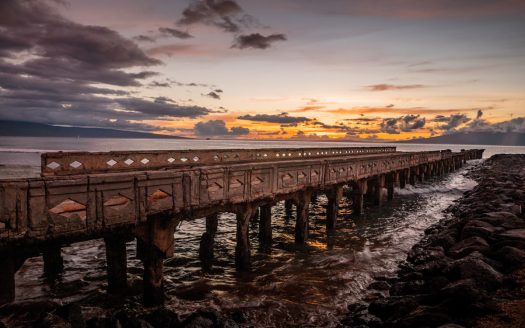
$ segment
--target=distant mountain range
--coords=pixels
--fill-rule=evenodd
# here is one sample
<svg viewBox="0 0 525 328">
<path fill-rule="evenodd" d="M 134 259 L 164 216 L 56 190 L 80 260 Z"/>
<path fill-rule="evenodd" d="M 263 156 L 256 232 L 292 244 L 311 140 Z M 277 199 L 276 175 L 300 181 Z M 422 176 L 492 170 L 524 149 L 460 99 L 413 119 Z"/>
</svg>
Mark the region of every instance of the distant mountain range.
<svg viewBox="0 0 525 328">
<path fill-rule="evenodd" d="M 187 139 L 183 137 L 164 135 L 149 133 L 128 131 L 102 128 L 67 127 L 60 126 L 56 126 L 45 124 L 26 122 L 0 120 L 0 136 L 20 136 L 41 137 L 45 137 L 98 138 L 135 138 L 156 139 L 160 138 L 181 139 Z"/>
<path fill-rule="evenodd" d="M 424 138 L 401 141 L 399 143 L 435 144 L 463 144 L 486 145 L 495 145 L 518 146 L 525 146 L 525 133 L 518 133 L 514 132 L 502 133 L 480 132 L 473 132 L 471 133 L 459 133 L 428 138 Z"/>
</svg>

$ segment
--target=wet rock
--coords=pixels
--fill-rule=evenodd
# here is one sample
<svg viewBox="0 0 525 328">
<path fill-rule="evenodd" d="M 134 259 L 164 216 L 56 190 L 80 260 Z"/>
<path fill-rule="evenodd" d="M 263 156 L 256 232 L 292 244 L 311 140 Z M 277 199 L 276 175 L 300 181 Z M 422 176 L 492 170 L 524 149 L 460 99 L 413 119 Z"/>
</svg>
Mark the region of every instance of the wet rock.
<svg viewBox="0 0 525 328">
<path fill-rule="evenodd" d="M 72 328 L 86 328 L 86 323 L 81 310 L 80 306 L 76 304 L 69 304 L 67 305 L 61 306 L 57 308 L 56 313 L 58 315 L 64 319 L 69 322 Z"/>
<path fill-rule="evenodd" d="M 393 317 L 395 315 L 396 317 L 403 316 L 409 313 L 418 307 L 419 303 L 417 298 L 412 296 L 406 297 L 400 297 L 394 296 L 387 299 L 376 300 L 369 305 L 368 312 L 382 319 L 389 318 Z"/>
<path fill-rule="evenodd" d="M 42 316 L 42 318 L 35 323 L 34 328 L 71 328 L 72 326 L 64 319 L 57 315 L 56 315 L 49 313 L 45 314 L 47 315 Z"/>
<path fill-rule="evenodd" d="M 390 285 L 385 281 L 378 281 L 371 283 L 368 287 L 368 289 L 382 290 L 386 290 L 390 289 Z"/>
<path fill-rule="evenodd" d="M 179 316 L 174 312 L 164 308 L 162 308 L 151 312 L 141 317 L 155 328 L 174 328 L 179 326 L 180 322 Z"/>
<path fill-rule="evenodd" d="M 193 313 L 184 320 L 180 326 L 182 328 L 209 328 L 220 327 L 221 325 L 218 313 L 214 311 L 198 311 Z"/>
<path fill-rule="evenodd" d="M 478 253 L 453 262 L 450 269 L 450 274 L 454 277 L 459 277 L 459 279 L 473 279 L 477 284 L 477 285 L 485 287 L 489 289 L 494 289 L 503 283 L 503 275 L 483 260 L 482 256 Z"/>
<path fill-rule="evenodd" d="M 511 246 L 505 246 L 501 248 L 495 253 L 495 257 L 502 261 L 508 272 L 516 269 L 525 268 L 525 251 Z"/>
<path fill-rule="evenodd" d="M 458 259 L 463 257 L 476 251 L 483 252 L 489 250 L 489 245 L 485 239 L 477 236 L 473 236 L 460 241 L 453 246 L 448 250 L 448 255 L 454 259 Z"/>
</svg>

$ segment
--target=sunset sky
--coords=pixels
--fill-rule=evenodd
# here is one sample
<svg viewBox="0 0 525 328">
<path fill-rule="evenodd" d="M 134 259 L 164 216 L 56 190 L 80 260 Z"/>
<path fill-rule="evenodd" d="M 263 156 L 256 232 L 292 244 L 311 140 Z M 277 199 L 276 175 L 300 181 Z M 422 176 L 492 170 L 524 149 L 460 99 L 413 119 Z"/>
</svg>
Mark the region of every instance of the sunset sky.
<svg viewBox="0 0 525 328">
<path fill-rule="evenodd" d="M 295 138 L 299 139 L 340 138 L 351 140 L 406 139 L 470 131 L 504 131 L 525 132 L 525 0 L 235 0 L 162 1 L 158 0 L 0 0 L 0 119 L 74 126 L 103 127 L 205 138 Z"/>
</svg>

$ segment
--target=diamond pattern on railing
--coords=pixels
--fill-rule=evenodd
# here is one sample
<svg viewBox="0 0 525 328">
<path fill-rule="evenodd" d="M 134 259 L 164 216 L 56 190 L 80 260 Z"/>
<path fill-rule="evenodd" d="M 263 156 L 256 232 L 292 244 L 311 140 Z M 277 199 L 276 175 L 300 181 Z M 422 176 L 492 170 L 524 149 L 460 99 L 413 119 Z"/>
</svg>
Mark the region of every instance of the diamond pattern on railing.
<svg viewBox="0 0 525 328">
<path fill-rule="evenodd" d="M 79 161 L 75 161 L 71 163 L 70 162 L 70 166 L 76 169 L 80 167 L 81 165 L 82 167 L 82 163 L 78 162 Z"/>
<path fill-rule="evenodd" d="M 133 164 L 135 162 L 131 159 L 126 159 L 124 162 L 125 164 L 129 166 Z"/>
<path fill-rule="evenodd" d="M 194 156 L 192 160 L 195 162 L 199 161 L 201 159 L 197 156 L 195 156 L 195 158 Z"/>
<path fill-rule="evenodd" d="M 105 163 L 111 167 L 115 165 L 116 163 L 117 165 L 117 161 L 116 161 L 112 159 L 110 160 Z"/>
<path fill-rule="evenodd" d="M 180 160 L 183 162 L 187 162 L 188 160 L 188 158 L 184 157 L 183 156 Z"/>
<path fill-rule="evenodd" d="M 170 159 L 169 157 L 167 161 L 170 163 L 172 163 L 176 160 L 172 157 L 170 157 Z"/>
<path fill-rule="evenodd" d="M 213 157 L 214 161 L 219 161 L 220 159 L 221 158 L 217 155 L 214 155 Z"/>
<path fill-rule="evenodd" d="M 145 158 L 143 158 L 140 162 L 145 165 L 149 163 L 151 161 L 149 159 Z"/>
<path fill-rule="evenodd" d="M 52 163 L 47 164 L 47 167 L 53 170 L 58 169 L 56 168 L 60 167 L 60 164 L 59 164 L 55 162 L 50 162 Z"/>
</svg>

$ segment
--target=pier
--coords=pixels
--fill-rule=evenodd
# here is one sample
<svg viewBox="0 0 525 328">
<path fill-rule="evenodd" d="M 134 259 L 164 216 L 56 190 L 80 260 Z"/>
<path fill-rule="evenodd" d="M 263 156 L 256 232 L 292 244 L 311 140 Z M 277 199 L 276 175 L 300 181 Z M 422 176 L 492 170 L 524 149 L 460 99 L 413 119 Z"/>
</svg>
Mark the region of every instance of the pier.
<svg viewBox="0 0 525 328">
<path fill-rule="evenodd" d="M 41 178 L 0 180 L 0 305 L 14 301 L 15 294 L 15 274 L 27 258 L 42 255 L 44 260 L 43 272 L 48 276 L 55 276 L 65 270 L 60 248 L 76 242 L 103 238 L 106 246 L 108 293 L 121 294 L 127 287 L 126 275 L 127 260 L 126 243 L 136 239 L 137 254 L 144 264 L 144 305 L 158 305 L 164 302 L 163 277 L 163 261 L 173 255 L 177 248 L 174 232 L 178 224 L 183 220 L 206 218 L 206 230 L 201 239 L 199 256 L 204 263 L 213 258 L 214 236 L 220 223 L 218 213 L 227 212 L 235 213 L 237 218 L 235 260 L 237 271 L 250 270 L 251 249 L 248 234 L 251 221 L 258 220 L 261 251 L 269 251 L 272 246 L 272 206 L 284 200 L 287 214 L 295 210 L 295 243 L 302 246 L 308 242 L 308 222 L 310 202 L 315 195 L 323 193 L 327 196 L 326 223 L 327 233 L 332 233 L 337 227 L 338 205 L 344 191 L 352 201 L 353 215 L 361 215 L 364 211 L 365 198 L 378 207 L 394 198 L 394 188 L 403 188 L 408 184 L 416 184 L 430 177 L 444 175 L 461 167 L 466 161 L 482 157 L 483 149 L 453 152 L 449 150 L 422 152 L 398 152 L 395 147 L 328 148 L 310 148 L 235 150 L 136 151 L 122 152 L 62 152 L 41 154 Z"/>
</svg>

